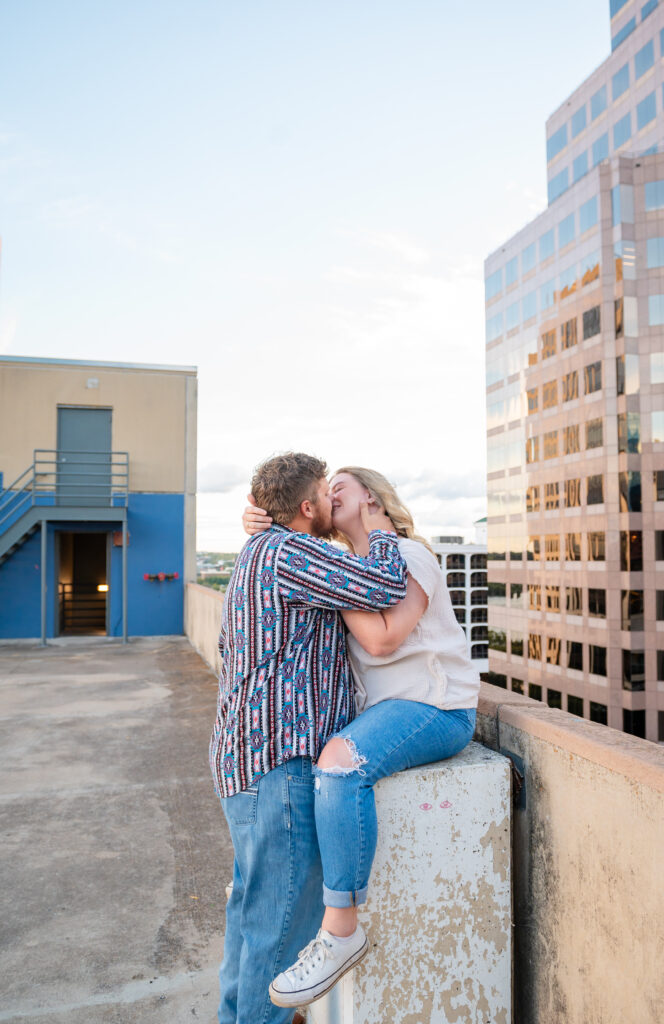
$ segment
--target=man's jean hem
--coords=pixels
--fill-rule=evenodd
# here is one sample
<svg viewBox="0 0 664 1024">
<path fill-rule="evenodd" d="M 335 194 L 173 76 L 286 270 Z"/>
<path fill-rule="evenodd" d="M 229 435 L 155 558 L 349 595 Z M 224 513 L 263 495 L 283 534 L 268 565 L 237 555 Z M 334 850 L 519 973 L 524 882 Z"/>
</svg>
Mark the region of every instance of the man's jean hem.
<svg viewBox="0 0 664 1024">
<path fill-rule="evenodd" d="M 338 908 L 339 909 L 357 906 L 366 902 L 368 894 L 368 885 L 360 890 L 348 891 L 337 891 L 330 889 L 324 884 L 323 887 L 323 901 L 326 907 Z"/>
</svg>

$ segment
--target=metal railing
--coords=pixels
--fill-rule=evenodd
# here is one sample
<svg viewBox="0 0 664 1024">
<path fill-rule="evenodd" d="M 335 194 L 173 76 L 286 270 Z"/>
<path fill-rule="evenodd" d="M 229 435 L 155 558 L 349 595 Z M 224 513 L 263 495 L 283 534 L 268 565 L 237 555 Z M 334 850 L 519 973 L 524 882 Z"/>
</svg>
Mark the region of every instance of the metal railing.
<svg viewBox="0 0 664 1024">
<path fill-rule="evenodd" d="M 0 493 L 0 536 L 32 506 L 85 507 L 127 507 L 129 475 L 129 456 L 127 452 L 87 452 L 71 450 L 53 450 L 39 449 L 33 451 L 33 463 Z"/>
</svg>

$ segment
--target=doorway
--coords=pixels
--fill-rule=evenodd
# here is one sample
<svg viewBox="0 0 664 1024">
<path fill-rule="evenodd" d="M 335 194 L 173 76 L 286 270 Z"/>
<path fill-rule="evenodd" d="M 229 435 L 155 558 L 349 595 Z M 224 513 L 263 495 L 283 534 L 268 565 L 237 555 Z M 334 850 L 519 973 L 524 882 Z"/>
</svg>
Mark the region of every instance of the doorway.
<svg viewBox="0 0 664 1024">
<path fill-rule="evenodd" d="M 57 450 L 56 504 L 67 506 L 101 507 L 111 504 L 111 448 L 112 410 L 108 408 L 75 407 L 59 406 L 57 426 Z"/>
<path fill-rule="evenodd" d="M 57 531 L 58 591 L 58 613 L 59 635 L 108 635 L 109 587 L 108 581 L 109 541 L 110 534 L 97 532 L 77 532 Z"/>
</svg>

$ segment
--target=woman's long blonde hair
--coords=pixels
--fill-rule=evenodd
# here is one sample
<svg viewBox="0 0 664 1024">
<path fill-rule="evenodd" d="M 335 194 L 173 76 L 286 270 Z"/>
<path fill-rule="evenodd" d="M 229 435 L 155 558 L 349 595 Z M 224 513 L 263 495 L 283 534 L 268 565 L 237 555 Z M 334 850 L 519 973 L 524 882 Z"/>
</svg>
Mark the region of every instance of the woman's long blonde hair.
<svg viewBox="0 0 664 1024">
<path fill-rule="evenodd" d="M 385 512 L 392 522 L 398 536 L 415 540 L 421 543 L 429 550 L 433 552 L 429 542 L 423 537 L 416 533 L 412 515 L 401 500 L 392 484 L 381 474 L 376 471 L 362 467 L 352 466 L 346 466 L 337 470 L 333 476 L 343 473 L 350 474 L 364 487 L 368 490 L 374 500 Z M 348 544 L 348 539 L 344 537 Z"/>
</svg>

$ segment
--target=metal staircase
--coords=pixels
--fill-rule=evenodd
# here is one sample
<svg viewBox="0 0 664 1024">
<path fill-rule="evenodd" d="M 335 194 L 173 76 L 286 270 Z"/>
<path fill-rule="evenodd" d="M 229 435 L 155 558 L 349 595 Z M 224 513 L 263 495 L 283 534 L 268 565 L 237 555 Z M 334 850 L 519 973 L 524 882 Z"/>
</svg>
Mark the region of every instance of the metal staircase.
<svg viewBox="0 0 664 1024">
<path fill-rule="evenodd" d="M 62 450 L 34 450 L 32 464 L 0 494 L 0 566 L 45 522 L 59 521 L 125 521 L 127 516 L 129 461 L 127 452 L 89 452 Z"/>
</svg>

